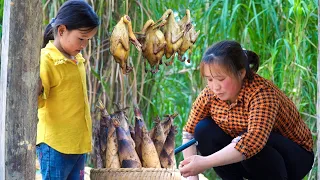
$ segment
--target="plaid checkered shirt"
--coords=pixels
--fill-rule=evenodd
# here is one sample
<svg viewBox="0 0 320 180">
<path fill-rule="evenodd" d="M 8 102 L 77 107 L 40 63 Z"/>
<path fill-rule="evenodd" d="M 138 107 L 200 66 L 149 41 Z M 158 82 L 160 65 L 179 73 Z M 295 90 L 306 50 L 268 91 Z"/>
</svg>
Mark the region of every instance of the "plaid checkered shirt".
<svg viewBox="0 0 320 180">
<path fill-rule="evenodd" d="M 235 148 L 244 155 L 247 159 L 253 156 L 263 149 L 271 132 L 277 132 L 295 142 L 307 150 L 312 152 L 313 143 L 312 136 L 310 131 L 305 123 L 302 119 L 294 103 L 271 82 L 263 78 L 256 73 L 251 81 L 245 79 L 237 99 L 235 103 L 229 104 L 225 101 L 220 100 L 209 88 L 208 86 L 204 88 L 193 104 L 187 123 L 183 130 L 193 134 L 196 124 L 204 118 L 210 116 L 221 129 L 232 137 L 234 138 L 238 137 Z"/>
</svg>

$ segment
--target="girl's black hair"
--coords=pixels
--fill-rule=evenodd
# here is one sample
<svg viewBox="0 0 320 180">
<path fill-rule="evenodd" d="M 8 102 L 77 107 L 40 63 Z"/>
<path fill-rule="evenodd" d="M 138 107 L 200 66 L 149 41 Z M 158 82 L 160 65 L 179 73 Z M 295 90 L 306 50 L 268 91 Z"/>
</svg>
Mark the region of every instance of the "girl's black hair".
<svg viewBox="0 0 320 180">
<path fill-rule="evenodd" d="M 235 41 L 231 41 L 225 40 L 227 41 L 221 41 L 209 47 L 206 51 L 204 55 L 200 64 L 200 71 L 203 77 L 204 75 L 204 65 L 217 64 L 224 66 L 228 72 L 230 72 L 235 75 L 238 75 L 240 70 L 246 68 L 246 74 L 245 78 L 252 80 L 253 78 L 253 72 L 257 71 L 259 67 L 259 57 L 255 52 L 243 49 L 239 43 Z"/>
<path fill-rule="evenodd" d="M 49 40 L 54 40 L 54 37 L 57 32 L 56 33 L 57 29 L 60 25 L 65 25 L 68 30 L 73 30 L 77 29 L 84 28 L 89 31 L 93 29 L 98 26 L 100 25 L 99 19 L 97 15 L 89 4 L 83 0 L 68 0 L 61 6 L 57 14 L 56 18 L 52 19 L 51 21 L 47 26 L 44 33 L 43 46 L 41 47 L 45 47 Z"/>
</svg>

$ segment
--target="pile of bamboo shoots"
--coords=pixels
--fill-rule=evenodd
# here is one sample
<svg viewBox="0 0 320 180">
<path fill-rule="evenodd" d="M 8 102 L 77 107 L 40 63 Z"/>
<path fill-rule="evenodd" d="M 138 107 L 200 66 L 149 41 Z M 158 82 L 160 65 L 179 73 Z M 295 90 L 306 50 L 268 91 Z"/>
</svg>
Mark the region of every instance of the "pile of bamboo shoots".
<svg viewBox="0 0 320 180">
<path fill-rule="evenodd" d="M 170 115 L 166 115 L 162 121 L 161 121 L 159 117 L 155 120 L 155 125 L 149 132 L 146 126 L 140 110 L 137 106 L 134 107 L 135 121 L 134 127 L 128 124 L 127 118 L 124 110 L 120 110 L 109 115 L 109 114 L 100 102 L 99 108 L 101 112 L 101 124 L 102 128 L 99 134 L 105 134 L 100 136 L 100 145 L 94 148 L 99 148 L 99 155 L 101 158 L 101 168 L 142 168 L 140 167 L 149 168 L 169 168 L 176 169 L 176 162 L 174 154 L 176 128 L 173 124 L 173 121 L 177 114 Z"/>
</svg>

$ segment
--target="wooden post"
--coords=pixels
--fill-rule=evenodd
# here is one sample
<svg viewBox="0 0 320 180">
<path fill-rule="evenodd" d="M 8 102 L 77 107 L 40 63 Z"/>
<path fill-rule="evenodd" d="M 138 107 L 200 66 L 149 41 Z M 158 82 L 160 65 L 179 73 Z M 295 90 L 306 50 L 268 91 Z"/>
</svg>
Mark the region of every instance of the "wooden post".
<svg viewBox="0 0 320 180">
<path fill-rule="evenodd" d="M 18 1 L 4 0 L 3 29 L 1 63 L 0 96 L 0 180 L 11 179 L 15 180 L 20 179 L 35 179 L 35 145 L 37 116 L 37 94 L 39 74 L 39 62 L 42 37 L 42 0 L 20 0 Z"/>
</svg>

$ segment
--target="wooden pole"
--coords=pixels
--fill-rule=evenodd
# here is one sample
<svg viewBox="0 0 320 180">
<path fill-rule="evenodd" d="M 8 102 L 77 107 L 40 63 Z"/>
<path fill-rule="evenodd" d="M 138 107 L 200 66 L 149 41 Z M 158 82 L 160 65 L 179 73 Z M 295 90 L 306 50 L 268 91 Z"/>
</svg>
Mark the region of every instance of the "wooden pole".
<svg viewBox="0 0 320 180">
<path fill-rule="evenodd" d="M 3 29 L 1 63 L 0 94 L 0 179 L 35 179 L 35 146 L 37 115 L 37 94 L 39 74 L 39 62 L 42 37 L 42 7 L 41 0 L 20 0 L 18 1 L 4 0 Z"/>
</svg>

